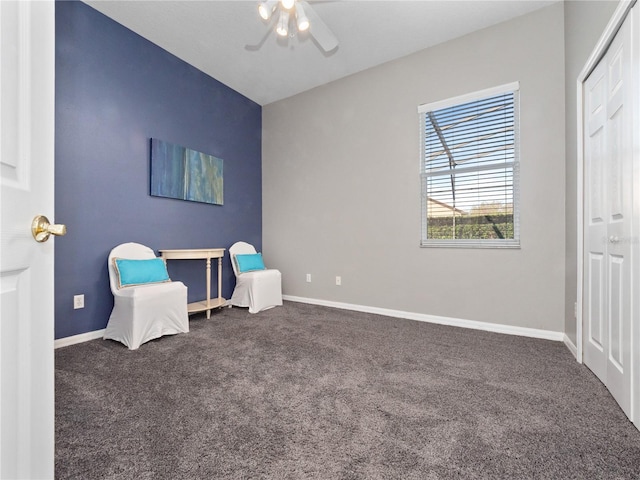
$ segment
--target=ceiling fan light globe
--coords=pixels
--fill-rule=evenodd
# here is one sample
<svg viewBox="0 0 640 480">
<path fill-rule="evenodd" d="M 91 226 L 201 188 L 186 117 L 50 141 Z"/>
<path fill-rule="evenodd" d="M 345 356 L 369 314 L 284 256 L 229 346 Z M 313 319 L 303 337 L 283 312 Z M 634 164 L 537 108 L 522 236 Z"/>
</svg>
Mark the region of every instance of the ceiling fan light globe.
<svg viewBox="0 0 640 480">
<path fill-rule="evenodd" d="M 304 20 L 298 20 L 297 26 L 299 31 L 305 31 L 309 29 L 310 24 L 308 20 L 308 19 L 305 18 Z"/>
<path fill-rule="evenodd" d="M 258 8 L 259 14 L 261 18 L 265 20 L 269 20 L 270 16 L 271 16 L 271 12 L 268 11 L 263 4 L 260 4 Z"/>
<path fill-rule="evenodd" d="M 284 9 L 289 10 L 295 5 L 295 0 L 281 0 L 281 4 Z"/>
<path fill-rule="evenodd" d="M 285 11 L 281 11 L 279 20 L 276 28 L 276 32 L 279 36 L 286 37 L 288 33 L 289 13 Z"/>
<path fill-rule="evenodd" d="M 309 29 L 310 23 L 308 18 L 305 14 L 303 7 L 299 4 L 296 4 L 296 15 L 297 25 L 298 31 L 305 31 Z"/>
<path fill-rule="evenodd" d="M 258 7 L 258 11 L 261 18 L 265 20 L 270 20 L 271 16 L 274 11 L 277 4 L 277 0 L 266 0 L 268 1 L 263 1 L 259 3 Z"/>
</svg>

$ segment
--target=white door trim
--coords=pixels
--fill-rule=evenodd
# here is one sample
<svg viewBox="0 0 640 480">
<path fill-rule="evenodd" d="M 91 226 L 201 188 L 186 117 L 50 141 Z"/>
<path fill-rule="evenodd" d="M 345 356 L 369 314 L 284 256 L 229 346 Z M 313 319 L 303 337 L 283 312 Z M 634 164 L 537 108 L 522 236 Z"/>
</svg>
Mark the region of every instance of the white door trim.
<svg viewBox="0 0 640 480">
<path fill-rule="evenodd" d="M 577 302 L 576 321 L 577 359 L 581 364 L 583 360 L 583 307 L 584 243 L 584 121 L 584 82 L 604 55 L 627 16 L 637 0 L 621 0 L 595 47 L 577 78 L 577 210 Z M 635 379 L 635 373 L 632 366 L 632 387 L 635 393 L 640 386 Z M 634 341 L 635 331 L 632 325 L 632 334 L 631 343 L 633 352 L 635 344 L 640 344 Z M 632 394 L 633 402 L 637 406 L 638 395 Z M 637 408 L 632 408 L 635 417 L 639 417 Z M 638 358 L 634 353 L 631 363 L 635 363 Z M 636 418 L 636 425 L 640 425 L 640 418 Z M 639 103 L 634 98 L 634 106 Z M 637 53 L 634 53 L 634 60 L 637 59 Z M 635 305 L 632 314 L 635 318 Z M 634 43 L 634 51 L 638 45 Z M 634 42 L 636 37 L 634 32 Z"/>
</svg>

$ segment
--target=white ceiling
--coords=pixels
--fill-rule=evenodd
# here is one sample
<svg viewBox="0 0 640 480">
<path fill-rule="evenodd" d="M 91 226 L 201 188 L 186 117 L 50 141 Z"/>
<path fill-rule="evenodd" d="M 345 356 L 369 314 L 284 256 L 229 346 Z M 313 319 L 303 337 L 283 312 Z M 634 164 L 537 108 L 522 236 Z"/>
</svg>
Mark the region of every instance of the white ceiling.
<svg viewBox="0 0 640 480">
<path fill-rule="evenodd" d="M 388 1 L 362 0 L 310 1 L 311 5 L 340 41 L 338 49 L 326 55 L 307 33 L 281 40 L 257 15 L 257 1 L 95 0 L 86 0 L 89 5 L 256 102 L 264 105 L 417 51 L 530 12 L 554 3 L 558 0 L 478 0 L 456 1 L 433 0 L 413 1 L 402 0 Z"/>
</svg>

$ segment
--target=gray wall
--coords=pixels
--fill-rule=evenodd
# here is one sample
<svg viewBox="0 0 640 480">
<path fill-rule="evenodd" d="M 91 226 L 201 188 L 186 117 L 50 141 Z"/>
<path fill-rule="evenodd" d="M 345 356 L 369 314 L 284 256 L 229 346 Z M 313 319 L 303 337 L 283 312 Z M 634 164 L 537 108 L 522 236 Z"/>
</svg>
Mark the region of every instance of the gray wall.
<svg viewBox="0 0 640 480">
<path fill-rule="evenodd" d="M 618 4 L 618 1 L 566 1 L 565 6 L 565 73 L 566 93 L 565 100 L 566 122 L 566 241 L 565 290 L 566 297 L 564 330 L 571 341 L 576 345 L 576 321 L 573 308 L 577 298 L 577 119 L 576 80 Z"/>
<path fill-rule="evenodd" d="M 527 15 L 263 107 L 263 244 L 267 263 L 282 270 L 284 294 L 440 316 L 559 331 L 564 329 L 565 303 L 565 191 L 564 5 L 559 3 Z M 420 248 L 419 132 L 416 106 L 515 81 L 521 83 L 521 250 Z M 335 286 L 335 275 L 342 275 L 342 287 Z M 305 273 L 312 274 L 312 283 L 305 283 Z"/>
</svg>

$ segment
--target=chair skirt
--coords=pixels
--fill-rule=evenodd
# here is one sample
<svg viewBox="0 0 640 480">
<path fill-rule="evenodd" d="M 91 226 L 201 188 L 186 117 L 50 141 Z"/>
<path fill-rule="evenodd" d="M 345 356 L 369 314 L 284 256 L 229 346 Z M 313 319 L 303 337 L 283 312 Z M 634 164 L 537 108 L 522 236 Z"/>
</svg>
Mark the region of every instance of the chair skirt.
<svg viewBox="0 0 640 480">
<path fill-rule="evenodd" d="M 235 289 L 229 302 L 232 306 L 249 307 L 249 313 L 256 313 L 277 306 L 282 306 L 281 271 L 274 269 L 269 269 L 243 273 L 237 276 Z"/>
<path fill-rule="evenodd" d="M 103 338 L 119 341 L 132 350 L 138 349 L 141 344 L 164 335 L 170 335 L 189 331 L 189 324 L 187 308 L 187 287 L 181 282 L 171 282 L 133 287 L 120 290 L 119 294 L 114 297 L 114 306 L 105 331 Z"/>
</svg>

